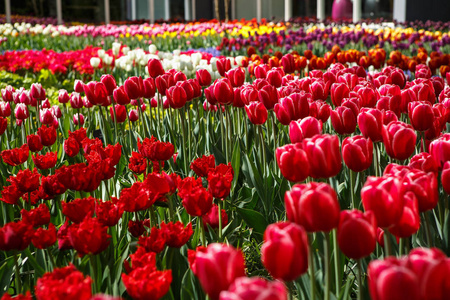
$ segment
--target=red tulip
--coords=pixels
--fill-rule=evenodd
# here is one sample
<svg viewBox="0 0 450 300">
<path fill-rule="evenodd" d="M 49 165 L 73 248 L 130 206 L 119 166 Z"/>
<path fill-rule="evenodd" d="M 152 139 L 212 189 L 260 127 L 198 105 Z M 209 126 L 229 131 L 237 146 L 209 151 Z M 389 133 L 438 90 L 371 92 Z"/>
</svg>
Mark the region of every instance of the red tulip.
<svg viewBox="0 0 450 300">
<path fill-rule="evenodd" d="M 406 192 L 404 195 L 404 206 L 402 215 L 399 221 L 391 227 L 390 226 L 389 231 L 397 237 L 403 238 L 411 236 L 419 230 L 420 226 L 420 220 L 418 202 L 416 196 L 411 192 Z"/>
<path fill-rule="evenodd" d="M 270 282 L 262 278 L 258 277 L 254 277 L 250 278 L 246 277 L 241 277 L 236 279 L 227 291 L 223 291 L 220 295 L 220 300 L 252 300 L 256 299 L 261 300 L 287 300 L 287 294 L 286 287 L 280 282 L 274 281 Z"/>
<path fill-rule="evenodd" d="M 182 200 L 183 207 L 187 210 L 185 211 L 192 216 L 201 216 L 207 214 L 210 210 L 212 206 L 213 202 L 213 197 L 211 193 L 204 188 L 203 189 L 202 181 L 200 178 L 196 180 L 191 177 L 187 177 L 179 182 L 178 187 L 178 194 Z"/>
<path fill-rule="evenodd" d="M 303 93 L 294 93 L 287 97 L 280 99 L 280 102 L 275 104 L 274 109 L 278 120 L 284 125 L 289 125 L 290 122 L 305 118 L 309 115 L 309 106 L 308 97 L 310 100 L 310 95 L 306 93 L 302 92 Z"/>
<path fill-rule="evenodd" d="M 188 250 L 188 258 L 191 270 L 197 276 L 204 291 L 209 295 L 212 300 L 218 300 L 221 292 L 227 290 L 234 281 L 235 279 L 245 275 L 245 271 L 244 258 L 242 253 L 231 246 L 224 244 L 212 243 L 214 244 L 209 244 L 207 248 L 197 248 L 197 251 Z"/>
<path fill-rule="evenodd" d="M 27 144 L 23 144 L 20 148 L 16 148 L 9 150 L 4 150 L 1 152 L 1 156 L 3 160 L 3 162 L 9 165 L 13 166 L 17 166 L 23 164 L 28 159 L 29 155 L 29 148 Z"/>
<path fill-rule="evenodd" d="M 339 144 L 339 140 L 337 136 L 324 134 L 320 135 L 316 135 L 311 138 L 303 139 L 303 148 L 307 154 L 310 164 L 310 176 L 314 178 L 327 178 L 335 176 L 338 174 L 342 167 L 342 162 Z"/>
<path fill-rule="evenodd" d="M 124 83 L 124 87 L 127 94 L 130 99 L 137 99 L 143 97 L 145 92 L 145 89 L 142 77 L 138 76 L 140 77 L 133 76 L 126 79 Z"/>
<path fill-rule="evenodd" d="M 369 289 L 372 299 L 377 300 L 395 300 L 400 299 L 417 300 L 421 299 L 420 294 L 420 281 L 413 272 L 399 262 L 397 262 L 395 258 L 388 258 L 383 261 L 379 260 L 375 260 L 370 263 L 368 268 L 369 284 Z"/>
<path fill-rule="evenodd" d="M 175 248 L 180 248 L 187 243 L 191 236 L 193 235 L 192 224 L 190 223 L 185 227 L 182 222 L 178 221 L 179 222 L 171 222 L 167 223 L 167 224 L 163 222 L 159 225 L 161 226 L 161 230 L 165 232 L 166 238 L 166 242 L 167 246 Z"/>
<path fill-rule="evenodd" d="M 382 141 L 383 117 L 383 113 L 377 109 L 363 108 L 360 112 L 357 119 L 359 128 L 361 132 L 364 137 L 369 138 L 374 142 Z"/>
<path fill-rule="evenodd" d="M 343 99 L 349 97 L 350 90 L 348 86 L 344 83 L 333 83 L 331 86 L 331 91 L 330 89 L 332 103 L 337 107 L 341 105 Z"/>
<path fill-rule="evenodd" d="M 45 125 L 44 125 L 39 128 L 38 129 L 38 135 L 40 139 L 41 144 L 44 146 L 50 146 L 54 144 L 56 142 L 57 134 L 55 127 L 52 126 L 48 127 Z"/>
<path fill-rule="evenodd" d="M 230 82 L 227 78 L 223 78 L 215 81 L 213 87 L 213 91 L 214 97 L 218 103 L 222 105 L 226 105 L 232 103 L 233 101 L 234 93 L 233 88 Z"/>
<path fill-rule="evenodd" d="M 283 176 L 288 180 L 292 182 L 300 182 L 305 180 L 309 175 L 310 168 L 309 165 L 308 158 L 305 151 L 303 150 L 301 142 L 296 144 L 290 144 L 280 147 L 276 149 L 276 158 L 278 166 Z"/>
<path fill-rule="evenodd" d="M 257 125 L 261 125 L 265 123 L 268 117 L 268 113 L 267 110 L 263 104 L 264 103 L 258 102 L 250 102 L 249 104 L 245 106 L 245 109 L 250 120 L 253 124 Z"/>
<path fill-rule="evenodd" d="M 361 136 L 353 136 L 345 138 L 342 144 L 342 151 L 343 159 L 345 163 L 349 169 L 355 172 L 359 172 L 363 171 L 367 169 L 371 166 L 373 157 L 373 145 L 372 141 Z"/>
<path fill-rule="evenodd" d="M 200 85 L 201 86 L 203 87 L 208 86 L 211 84 L 211 75 L 208 70 L 204 69 L 200 69 L 196 71 L 196 78 Z"/>
<path fill-rule="evenodd" d="M 229 59 L 227 58 L 221 58 L 216 61 L 217 70 L 222 77 L 224 77 L 226 72 L 230 70 L 231 68 L 231 63 Z"/>
<path fill-rule="evenodd" d="M 42 150 L 43 148 L 43 146 L 38 135 L 31 134 L 33 135 L 27 135 L 27 144 L 31 152 L 37 152 Z"/>
<path fill-rule="evenodd" d="M 113 107 L 109 107 L 111 120 L 114 122 L 118 123 L 122 123 L 126 121 L 127 115 L 125 106 L 119 104 L 115 104 L 113 110 Z M 115 113 L 116 117 L 114 119 L 114 110 L 115 108 Z"/>
<path fill-rule="evenodd" d="M 382 177 L 377 177 L 369 176 L 361 191 L 361 197 L 364 208 L 367 211 L 373 211 L 377 220 L 378 226 L 383 228 L 387 228 L 398 223 L 401 218 L 403 212 L 404 202 L 401 192 L 401 182 L 396 176 Z"/>
<path fill-rule="evenodd" d="M 337 241 L 342 252 L 348 257 L 354 259 L 358 259 L 369 256 L 374 250 L 376 246 L 376 242 L 377 226 L 375 216 L 372 211 L 367 211 L 364 213 L 355 209 L 353 211 L 345 210 L 340 213 L 340 220 L 337 232 Z"/>
<path fill-rule="evenodd" d="M 411 123 L 414 129 L 418 131 L 425 131 L 429 129 L 433 125 L 434 119 L 434 115 L 432 107 L 430 103 L 426 101 L 415 101 L 408 104 L 408 115 Z"/>
<path fill-rule="evenodd" d="M 49 169 L 54 167 L 56 165 L 57 159 L 57 152 L 49 152 L 44 155 L 36 154 L 34 157 L 32 154 L 32 158 L 35 165 L 38 169 L 43 170 Z"/>
<path fill-rule="evenodd" d="M 331 120 L 333 127 L 337 133 L 342 135 L 349 134 L 353 133 L 356 128 L 356 118 L 357 116 L 352 109 L 344 106 L 341 106 L 331 111 Z"/>
<path fill-rule="evenodd" d="M 16 222 L 11 222 L 6 224 L 2 227 L 0 227 L 0 250 L 5 251 L 9 251 L 14 250 L 21 251 L 27 248 L 31 241 L 33 234 L 33 229 L 31 225 L 23 221 Z"/>
<path fill-rule="evenodd" d="M 99 82 L 92 81 L 87 84 L 83 86 L 86 97 L 89 102 L 94 105 L 104 105 L 109 102 L 108 101 L 107 96 L 108 98 L 108 92 L 105 85 L 103 83 Z"/>
<path fill-rule="evenodd" d="M 111 75 L 109 74 L 103 74 L 101 77 L 100 81 L 104 84 L 108 93 L 109 96 L 113 95 L 113 92 L 114 90 L 117 86 L 115 78 Z"/>
<path fill-rule="evenodd" d="M 208 225 L 214 229 L 219 227 L 219 212 L 218 205 L 214 204 L 213 205 L 210 211 L 206 214 L 202 216 L 203 223 L 206 230 L 208 230 L 207 224 Z M 225 227 L 228 223 L 228 216 L 224 208 L 220 211 L 221 215 L 222 227 Z"/>
<path fill-rule="evenodd" d="M 415 149 L 416 139 L 416 134 L 413 129 L 411 125 L 398 121 L 396 122 L 392 122 L 388 125 L 383 128 L 382 132 L 383 138 L 383 142 L 385 146 L 387 154 L 391 157 L 395 159 L 401 160 L 405 160 L 411 156 Z"/>
<path fill-rule="evenodd" d="M 168 98 L 171 107 L 175 109 L 178 109 L 184 107 L 188 99 L 185 89 L 180 86 L 178 84 L 174 86 L 173 86 L 166 90 L 167 100 Z"/>
<path fill-rule="evenodd" d="M 212 195 L 215 198 L 223 200 L 225 198 L 229 195 L 234 175 L 233 167 L 232 169 L 231 164 L 232 163 L 228 163 L 228 165 L 222 164 L 219 165 L 213 169 L 209 170 L 207 177 L 208 183 L 208 190 Z"/>
<path fill-rule="evenodd" d="M 278 93 L 276 88 L 270 85 L 264 85 L 258 92 L 259 101 L 265 106 L 267 110 L 272 110 L 279 101 L 278 100 Z"/>
<path fill-rule="evenodd" d="M 55 244 L 57 236 L 56 235 L 56 230 L 55 226 L 51 223 L 50 222 L 48 229 L 46 230 L 42 228 L 38 228 L 35 232 L 32 238 L 32 242 L 35 247 L 39 249 L 45 249 Z"/>
<path fill-rule="evenodd" d="M 152 265 L 146 265 L 146 266 L 132 270 L 129 274 L 122 273 L 122 281 L 127 289 L 127 293 L 135 300 L 158 299 L 162 298 L 170 289 L 170 285 L 172 281 L 172 275 L 171 270 L 160 271 L 156 270 L 156 267 Z"/>
<path fill-rule="evenodd" d="M 51 272 L 45 273 L 42 277 L 37 280 L 36 289 L 35 287 L 37 300 L 55 299 L 78 300 L 90 300 L 92 295 L 91 289 L 92 279 L 88 276 L 86 277 L 71 264 L 69 266 L 61 268 L 55 269 Z"/>
<path fill-rule="evenodd" d="M 86 218 L 84 221 L 78 224 L 73 224 L 69 227 L 69 231 L 68 235 L 72 246 L 78 253 L 81 257 L 87 254 L 96 254 L 100 253 L 106 249 L 110 243 L 109 239 L 110 237 L 107 233 L 107 227 L 102 225 L 96 218 Z"/>
<path fill-rule="evenodd" d="M 79 109 L 83 108 L 83 102 L 80 94 L 76 92 L 72 92 L 70 96 L 70 104 L 73 109 Z"/>
<path fill-rule="evenodd" d="M 147 64 L 148 72 L 150 76 L 150 77 L 155 78 L 159 76 L 164 74 L 165 72 L 161 62 L 159 59 L 151 58 L 148 62 Z"/>
<path fill-rule="evenodd" d="M 28 109 L 26 105 L 22 103 L 18 103 L 20 104 L 17 104 L 14 111 L 15 113 L 15 117 L 20 120 L 23 120 L 28 118 L 29 117 L 29 113 Z"/>
<path fill-rule="evenodd" d="M 286 222 L 278 222 L 267 227 L 264 234 L 264 241 L 261 250 L 261 259 L 264 265 L 273 277 L 285 281 L 290 281 L 294 280 L 307 271 L 308 265 L 308 252 L 309 246 L 306 231 L 300 226 L 294 223 Z M 283 260 L 279 258 L 283 256 Z"/>
<path fill-rule="evenodd" d="M 430 143 L 429 148 L 429 152 L 432 156 L 438 165 L 441 170 L 445 162 L 450 161 L 450 135 L 449 133 L 445 133 L 445 134 Z"/>
<path fill-rule="evenodd" d="M 64 104 L 69 102 L 70 98 L 69 94 L 68 94 L 67 90 L 63 89 L 60 89 L 58 95 L 58 102 Z"/>
<path fill-rule="evenodd" d="M 243 85 L 245 80 L 245 72 L 243 68 L 237 67 L 239 68 L 231 69 L 225 73 L 226 78 L 228 78 L 230 82 L 233 87 L 239 87 Z"/>
</svg>

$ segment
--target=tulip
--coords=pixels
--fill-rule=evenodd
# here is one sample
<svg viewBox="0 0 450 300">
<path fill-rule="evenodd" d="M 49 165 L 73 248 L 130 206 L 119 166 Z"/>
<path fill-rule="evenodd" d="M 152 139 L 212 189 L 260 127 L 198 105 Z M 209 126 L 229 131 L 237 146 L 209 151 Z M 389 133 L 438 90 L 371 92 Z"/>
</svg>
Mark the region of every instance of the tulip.
<svg viewBox="0 0 450 300">
<path fill-rule="evenodd" d="M 155 95 L 156 91 L 156 87 L 155 82 L 153 78 L 145 78 L 143 81 L 144 88 L 144 92 L 143 97 L 149 99 L 153 98 Z"/>
<path fill-rule="evenodd" d="M 212 300 L 218 300 L 221 292 L 227 290 L 234 281 L 235 279 L 245 275 L 245 271 L 244 258 L 241 252 L 231 246 L 224 244 L 212 243 L 214 244 L 209 244 L 207 248 L 201 248 L 196 251 L 188 250 L 188 256 L 190 267 L 195 275 L 197 276 L 203 289 L 209 296 Z"/>
<path fill-rule="evenodd" d="M 395 159 L 401 160 L 405 160 L 411 156 L 415 149 L 416 139 L 416 134 L 412 126 L 402 122 L 398 121 L 396 122 L 390 122 L 387 126 L 383 127 L 382 133 L 383 137 L 383 142 L 385 146 L 387 154 L 391 157 Z"/>
<path fill-rule="evenodd" d="M 263 104 L 264 103 L 258 102 L 252 102 L 245 106 L 245 109 L 249 118 L 249 119 L 253 124 L 257 125 L 261 125 L 265 123 L 268 117 L 268 113 L 267 110 Z"/>
<path fill-rule="evenodd" d="M 25 104 L 21 103 L 20 103 L 18 104 L 17 104 L 14 111 L 15 111 L 15 115 L 16 119 L 23 120 L 28 118 L 29 117 L 29 113 L 28 108 Z"/>
<path fill-rule="evenodd" d="M 320 135 L 316 135 L 311 138 L 303 139 L 303 148 L 307 154 L 310 164 L 310 176 L 314 178 L 327 178 L 335 176 L 338 174 L 342 167 L 342 162 L 339 144 L 339 140 L 337 136 L 324 134 Z"/>
<path fill-rule="evenodd" d="M 226 105 L 231 103 L 233 102 L 234 92 L 232 86 L 230 82 L 227 78 L 224 78 L 216 80 L 213 86 L 213 94 L 218 103 L 222 105 Z"/>
<path fill-rule="evenodd" d="M 102 75 L 100 80 L 105 86 L 109 96 L 113 95 L 113 92 L 114 90 L 117 86 L 115 78 L 111 75 L 109 74 L 106 74 Z"/>
<path fill-rule="evenodd" d="M 337 133 L 342 135 L 349 134 L 353 133 L 356 128 L 356 120 L 357 116 L 352 109 L 344 106 L 341 106 L 331 111 L 331 121 L 334 128 Z"/>
<path fill-rule="evenodd" d="M 67 91 L 63 89 L 60 89 L 58 95 L 58 99 L 59 103 L 65 104 L 63 103 L 68 103 L 70 99 L 69 95 Z"/>
<path fill-rule="evenodd" d="M 31 86 L 30 93 L 31 97 L 38 100 L 42 100 L 46 99 L 46 93 L 41 84 L 37 83 L 33 83 Z"/>
<path fill-rule="evenodd" d="M 373 145 L 372 141 L 361 136 L 354 136 L 345 138 L 342 144 L 342 151 L 343 159 L 345 163 L 349 169 L 355 172 L 361 172 L 367 169 L 371 166 L 373 158 Z"/>
<path fill-rule="evenodd" d="M 130 77 L 125 80 L 124 85 L 125 90 L 127 94 L 130 99 L 137 99 L 143 97 L 144 95 L 145 90 L 143 81 L 142 77 L 138 77 L 134 76 L 135 77 Z"/>
<path fill-rule="evenodd" d="M 310 138 L 314 137 L 314 136 L 322 133 L 322 122 L 317 119 L 313 117 L 306 117 L 301 120 L 295 121 L 290 122 L 289 127 L 289 133 L 290 139 L 292 143 L 299 143 L 303 141 L 303 139 Z"/>
<path fill-rule="evenodd" d="M 372 142 L 382 141 L 383 117 L 383 113 L 377 109 L 373 109 L 363 108 L 360 112 L 357 119 L 359 128 L 363 136 L 367 138 L 370 138 Z"/>
<path fill-rule="evenodd" d="M 226 78 L 228 78 L 230 82 L 233 87 L 239 87 L 243 85 L 245 80 L 245 72 L 242 68 L 238 67 L 239 68 L 232 69 L 226 72 L 225 74 Z"/>
<path fill-rule="evenodd" d="M 273 68 L 273 69 L 267 72 L 266 74 L 266 78 L 269 83 L 273 86 L 277 88 L 279 88 L 282 84 L 282 79 L 284 75 L 284 73 L 282 69 L 278 68 Z"/>
<path fill-rule="evenodd" d="M 450 135 L 449 133 L 445 133 L 445 134 L 430 143 L 429 148 L 429 152 L 432 156 L 438 165 L 440 170 L 441 170 L 445 162 L 450 161 Z"/>
<path fill-rule="evenodd" d="M 419 208 L 417 199 L 413 192 L 406 192 L 404 195 L 404 206 L 403 210 L 402 215 L 399 221 L 391 227 L 390 226 L 389 231 L 397 237 L 404 238 L 411 236 L 418 231 L 420 227 L 420 223 Z"/>
<path fill-rule="evenodd" d="M 121 105 L 126 105 L 130 103 L 130 101 L 131 101 L 126 92 L 124 86 L 118 86 L 120 87 L 116 87 L 113 92 L 113 97 L 115 102 Z"/>
<path fill-rule="evenodd" d="M 79 126 L 77 125 L 83 126 L 85 121 L 84 116 L 82 114 L 78 113 L 76 114 L 74 114 L 73 118 L 73 122 L 75 126 Z"/>
<path fill-rule="evenodd" d="M 8 85 L 3 89 L 1 89 L 1 91 L 2 99 L 6 102 L 12 102 L 13 100 L 13 94 L 15 91 L 15 90 L 12 86 Z"/>
<path fill-rule="evenodd" d="M 70 104 L 73 109 L 79 109 L 83 108 L 83 102 L 81 96 L 78 92 L 73 92 L 70 96 Z"/>
<path fill-rule="evenodd" d="M 0 116 L 7 117 L 11 115 L 11 107 L 9 102 L 0 102 Z"/>
<path fill-rule="evenodd" d="M 415 101 L 408 104 L 408 114 L 411 124 L 415 130 L 420 131 L 425 131 L 429 129 L 433 125 L 434 119 L 434 115 L 432 107 L 430 103 L 426 101 Z"/>
<path fill-rule="evenodd" d="M 129 113 L 128 117 L 131 122 L 136 122 L 139 118 L 138 110 L 136 109 L 131 109 Z"/>
<path fill-rule="evenodd" d="M 126 120 L 127 116 L 126 110 L 125 106 L 118 104 L 117 103 L 114 107 L 115 111 L 115 118 L 114 115 L 113 107 L 111 107 L 109 108 L 110 112 L 110 116 L 113 121 L 118 123 L 122 123 Z"/>
<path fill-rule="evenodd" d="M 267 110 L 272 110 L 278 102 L 278 96 L 277 89 L 274 87 L 270 85 L 264 85 L 258 92 L 259 101 L 264 104 Z"/>
<path fill-rule="evenodd" d="M 290 281 L 294 280 L 307 271 L 308 265 L 308 256 L 309 246 L 306 231 L 300 226 L 294 223 L 286 222 L 278 222 L 267 227 L 264 233 L 264 241 L 261 250 L 261 259 L 264 265 L 273 277 L 285 281 Z"/>
<path fill-rule="evenodd" d="M 385 228 L 387 228 L 398 223 L 401 218 L 403 212 L 404 202 L 401 192 L 401 181 L 396 176 L 378 177 L 369 176 L 361 191 L 361 198 L 365 211 L 373 211 L 377 220 L 378 226 Z"/>
<path fill-rule="evenodd" d="M 328 232 L 337 227 L 339 222 L 339 216 L 340 208 L 336 193 L 327 183 L 320 183 L 313 182 L 306 184 L 299 184 L 294 186 L 290 191 L 286 192 L 285 197 L 286 214 L 289 220 L 302 226 L 309 232 L 315 232 L 319 231 Z"/>
<path fill-rule="evenodd" d="M 287 300 L 287 294 L 286 287 L 280 282 L 275 281 L 271 282 L 259 277 L 254 277 L 250 278 L 246 277 L 241 277 L 236 279 L 227 291 L 221 292 L 220 296 L 220 300 L 252 300 L 256 299 L 261 300 Z"/>
<path fill-rule="evenodd" d="M 157 78 L 159 76 L 164 74 L 165 72 L 161 62 L 159 59 L 152 58 L 148 60 L 147 66 L 149 75 L 153 78 Z"/>
<path fill-rule="evenodd" d="M 383 261 L 375 260 L 370 263 L 368 268 L 369 284 L 369 289 L 372 299 L 381 300 L 391 300 L 402 299 L 417 300 L 422 299 L 420 296 L 420 284 L 419 280 L 415 274 L 405 266 L 402 266 L 400 262 L 397 262 L 395 258 L 388 258 Z"/>
<path fill-rule="evenodd" d="M 211 77 L 211 75 L 209 71 L 205 69 L 200 69 L 196 71 L 196 78 L 201 87 L 205 87 L 210 85 L 212 80 Z"/>
<path fill-rule="evenodd" d="M 367 211 L 364 213 L 355 209 L 353 211 L 345 210 L 340 213 L 340 219 L 337 231 L 337 241 L 342 252 L 348 257 L 356 260 L 370 255 L 374 251 L 376 244 L 377 226 L 375 216 L 372 211 Z"/>
<path fill-rule="evenodd" d="M 169 101 L 171 107 L 175 109 L 178 109 L 184 107 L 187 101 L 187 95 L 185 90 L 181 86 L 175 85 L 166 90 L 166 94 Z"/>
<path fill-rule="evenodd" d="M 333 83 L 331 86 L 331 91 L 330 89 L 332 103 L 336 106 L 336 107 L 341 105 L 343 99 L 349 97 L 350 90 L 348 86 L 344 83 Z"/>
<path fill-rule="evenodd" d="M 224 77 L 226 72 L 230 70 L 231 68 L 231 63 L 229 59 L 227 58 L 221 58 L 216 61 L 217 70 L 222 77 Z"/>
<path fill-rule="evenodd" d="M 105 85 L 103 83 L 99 82 L 92 81 L 87 84 L 83 86 L 86 97 L 88 101 L 94 105 L 103 105 L 107 103 L 108 101 L 107 96 L 108 98 L 108 92 Z"/>
<path fill-rule="evenodd" d="M 309 104 L 307 94 L 303 92 L 302 94 L 298 93 L 291 94 L 290 96 L 281 99 L 280 102 L 275 104 L 274 109 L 276 115 L 278 120 L 284 125 L 289 125 L 290 121 L 295 121 L 307 117 L 309 113 Z"/>
<path fill-rule="evenodd" d="M 276 149 L 276 158 L 278 166 L 283 176 L 288 180 L 292 182 L 300 182 L 305 180 L 309 175 L 309 164 L 307 156 L 305 152 L 302 148 L 302 144 L 298 143 L 299 144 L 290 144 L 280 147 Z"/>
</svg>

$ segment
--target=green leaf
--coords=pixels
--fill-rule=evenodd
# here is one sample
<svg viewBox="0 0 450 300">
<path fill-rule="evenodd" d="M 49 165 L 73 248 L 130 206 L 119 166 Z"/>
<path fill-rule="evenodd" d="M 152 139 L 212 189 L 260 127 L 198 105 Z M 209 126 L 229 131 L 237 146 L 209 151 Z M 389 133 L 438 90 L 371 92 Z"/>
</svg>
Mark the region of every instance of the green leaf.
<svg viewBox="0 0 450 300">
<path fill-rule="evenodd" d="M 236 209 L 237 211 L 241 216 L 247 224 L 250 227 L 254 229 L 254 231 L 262 235 L 263 235 L 265 230 L 268 225 L 268 224 L 266 220 L 262 214 L 256 211 L 248 209 L 242 208 L 237 207 Z"/>
</svg>

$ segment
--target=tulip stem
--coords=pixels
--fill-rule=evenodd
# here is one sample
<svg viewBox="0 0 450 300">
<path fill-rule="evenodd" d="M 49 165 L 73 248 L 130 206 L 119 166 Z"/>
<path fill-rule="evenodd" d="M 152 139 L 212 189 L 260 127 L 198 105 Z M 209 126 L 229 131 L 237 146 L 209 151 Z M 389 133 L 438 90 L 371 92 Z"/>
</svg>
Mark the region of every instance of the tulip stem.
<svg viewBox="0 0 450 300">
<path fill-rule="evenodd" d="M 387 229 L 383 229 L 384 231 L 385 253 L 385 257 L 390 256 L 391 254 L 391 248 L 390 239 L 389 235 L 390 235 L 389 231 Z"/>
<path fill-rule="evenodd" d="M 205 229 L 204 222 L 202 216 L 199 216 L 198 219 L 198 223 L 199 229 L 201 233 L 201 236 L 202 246 L 206 247 L 206 242 Z"/>
<path fill-rule="evenodd" d="M 363 271 L 362 264 L 362 260 L 360 259 L 357 260 L 358 272 L 358 278 L 357 276 L 358 284 L 358 291 L 357 298 L 358 300 L 362 300 L 363 298 L 362 294 L 363 290 L 363 284 L 362 275 Z"/>
<path fill-rule="evenodd" d="M 264 138 L 262 125 L 257 125 L 257 128 L 259 128 L 260 144 L 261 148 L 262 162 L 263 171 L 263 175 L 265 178 L 266 162 L 266 154 L 264 142 Z"/>
<path fill-rule="evenodd" d="M 428 247 L 432 247 L 432 240 L 430 226 L 430 221 L 427 212 L 423 212 L 424 222 L 426 232 L 427 244 Z"/>
<path fill-rule="evenodd" d="M 378 146 L 375 142 L 374 144 L 374 158 L 375 176 L 378 177 L 379 177 L 379 164 L 380 154 L 378 148 Z"/>
<path fill-rule="evenodd" d="M 350 173 L 350 189 L 351 201 L 353 208 L 354 209 L 358 209 L 356 201 L 355 192 L 355 182 L 356 176 L 355 172 L 349 169 Z"/>
<path fill-rule="evenodd" d="M 333 238 L 334 255 L 335 273 L 335 279 L 336 291 L 336 295 L 339 296 L 340 294 L 340 286 L 341 282 L 340 277 L 341 273 L 340 272 L 339 253 L 339 251 L 337 239 L 337 230 L 334 230 L 332 234 Z"/>
<path fill-rule="evenodd" d="M 324 252 L 325 258 L 324 256 L 325 272 L 325 293 L 324 298 L 325 300 L 329 300 L 330 298 L 330 256 L 329 243 L 329 239 L 330 237 L 329 232 L 324 232 Z"/>
<path fill-rule="evenodd" d="M 96 264 L 95 257 L 92 253 L 91 255 L 89 255 L 92 272 L 93 282 L 93 294 L 97 293 L 98 291 L 97 272 L 97 268 Z"/>
<path fill-rule="evenodd" d="M 22 290 L 22 288 L 20 276 L 20 271 L 18 261 L 18 256 L 17 251 L 14 251 L 14 258 L 15 270 L 15 274 L 17 289 L 17 294 L 21 294 Z"/>
<path fill-rule="evenodd" d="M 112 101 L 113 114 L 114 120 L 113 119 L 114 127 L 114 134 L 115 132 L 114 138 L 115 138 L 114 140 L 116 141 L 118 136 L 117 127 L 117 118 L 116 113 L 115 102 L 113 97 L 111 97 Z"/>
<path fill-rule="evenodd" d="M 182 154 L 183 160 L 183 166 L 184 170 L 183 170 L 186 174 L 188 173 L 187 168 L 186 146 L 186 134 L 185 121 L 186 121 L 185 117 L 186 117 L 184 113 L 184 116 L 182 110 L 178 110 L 180 118 L 180 122 L 182 127 L 182 147 L 181 147 L 183 155 Z"/>
<path fill-rule="evenodd" d="M 310 244 L 309 252 L 309 256 L 310 276 L 310 280 L 311 300 L 315 300 L 315 269 L 314 258 L 313 241 L 312 234 L 309 234 L 309 246 Z"/>
<path fill-rule="evenodd" d="M 222 240 L 222 217 L 221 213 L 222 207 L 222 202 L 220 199 L 218 202 L 218 210 L 219 226 L 219 234 L 218 232 L 219 237 L 217 238 L 219 238 L 219 242 L 223 241 Z"/>
</svg>

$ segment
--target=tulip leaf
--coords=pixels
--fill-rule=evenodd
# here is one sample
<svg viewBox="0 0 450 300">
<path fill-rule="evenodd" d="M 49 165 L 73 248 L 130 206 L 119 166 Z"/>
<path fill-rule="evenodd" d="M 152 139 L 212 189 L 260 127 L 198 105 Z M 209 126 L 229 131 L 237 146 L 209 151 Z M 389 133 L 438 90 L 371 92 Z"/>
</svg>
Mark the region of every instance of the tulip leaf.
<svg viewBox="0 0 450 300">
<path fill-rule="evenodd" d="M 447 256 L 450 256 L 450 236 L 449 238 L 450 232 L 450 214 L 447 214 L 445 218 L 443 229 L 443 250 L 446 252 Z"/>
<path fill-rule="evenodd" d="M 234 176 L 232 184 L 233 191 L 234 189 L 239 176 L 240 168 L 240 155 L 241 151 L 240 144 L 239 142 L 236 142 L 234 146 L 233 152 L 232 155 L 231 164 L 234 172 Z"/>
<path fill-rule="evenodd" d="M 0 293 L 8 292 L 7 291 L 10 285 L 11 277 L 14 271 L 14 261 L 12 256 L 11 256 L 5 260 L 3 264 L 0 268 L 0 279 L 1 277 L 0 284 Z"/>
<path fill-rule="evenodd" d="M 250 228 L 253 228 L 255 232 L 259 233 L 259 234 L 263 235 L 265 230 L 268 225 L 267 221 L 266 220 L 262 214 L 254 210 L 253 210 L 242 208 L 237 207 L 236 209 L 237 211 L 241 216 Z"/>
</svg>

